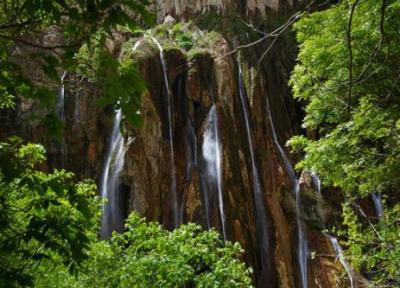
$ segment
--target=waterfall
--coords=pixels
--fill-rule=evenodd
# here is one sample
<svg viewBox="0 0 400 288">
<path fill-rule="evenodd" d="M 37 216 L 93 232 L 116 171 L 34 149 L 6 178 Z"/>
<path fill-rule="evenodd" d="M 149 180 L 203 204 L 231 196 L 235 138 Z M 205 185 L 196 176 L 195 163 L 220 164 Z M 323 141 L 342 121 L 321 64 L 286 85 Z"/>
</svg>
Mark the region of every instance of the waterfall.
<svg viewBox="0 0 400 288">
<path fill-rule="evenodd" d="M 355 287 L 354 286 L 352 274 L 352 269 L 349 264 L 346 260 L 344 256 L 343 250 L 339 243 L 338 242 L 337 238 L 327 235 L 327 236 L 330 240 L 340 262 L 344 268 L 349 278 L 351 286 L 351 288 Z"/>
<path fill-rule="evenodd" d="M 122 113 L 121 108 L 115 111 L 111 136 L 101 177 L 100 182 L 100 194 L 104 200 L 105 197 L 108 201 L 102 205 L 102 215 L 100 236 L 104 239 L 110 237 L 113 231 L 123 231 L 123 215 L 120 191 L 120 175 L 124 165 L 126 148 L 135 140 L 133 139 L 128 139 L 128 143 L 125 143 L 125 140 L 120 130 L 122 118 Z M 136 50 L 140 43 L 140 39 L 133 47 L 132 51 Z"/>
<path fill-rule="evenodd" d="M 316 189 L 316 191 L 318 195 L 318 197 L 322 198 L 321 189 L 321 181 L 317 174 L 314 172 L 312 172 L 311 175 L 314 186 Z"/>
<path fill-rule="evenodd" d="M 384 212 L 384 211 L 382 203 L 382 198 L 381 193 L 375 192 L 374 192 L 370 195 L 372 195 L 372 199 L 374 204 L 377 217 L 380 218 L 383 216 Z"/>
<path fill-rule="evenodd" d="M 64 80 L 66 75 L 66 71 L 64 71 L 62 76 L 60 78 L 61 85 L 58 92 L 56 107 L 56 111 L 61 121 L 65 121 L 65 116 L 64 112 L 65 108 L 65 89 Z"/>
<path fill-rule="evenodd" d="M 202 176 L 203 186 L 207 186 L 207 188 L 203 187 L 206 219 L 208 227 L 210 229 L 210 221 L 209 192 L 212 188 L 210 187 L 216 187 L 218 198 L 219 211 L 221 220 L 222 232 L 224 239 L 227 239 L 226 224 L 226 219 L 224 210 L 224 206 L 222 186 L 222 154 L 220 139 L 219 140 L 218 119 L 215 103 L 211 108 L 207 117 L 207 122 L 206 129 L 203 136 L 202 153 L 206 165 L 206 174 L 204 178 Z"/>
<path fill-rule="evenodd" d="M 172 104 L 171 93 L 169 86 L 169 82 L 167 72 L 167 68 L 164 55 L 163 49 L 160 43 L 153 37 L 151 37 L 152 41 L 156 44 L 160 52 L 160 59 L 162 66 L 163 75 L 167 94 L 167 110 L 168 118 L 169 140 L 170 151 L 171 179 L 171 187 L 172 205 L 173 223 L 175 228 L 179 226 L 182 222 L 181 215 L 178 210 L 179 204 L 178 206 L 178 201 L 176 187 L 176 171 L 174 159 L 175 159 L 174 154 L 173 132 L 172 114 L 171 108 Z"/>
<path fill-rule="evenodd" d="M 100 181 L 101 185 L 100 190 L 102 198 L 107 198 L 107 203 L 103 204 L 102 211 L 101 234 L 101 238 L 105 239 L 109 237 L 113 231 L 122 231 L 123 227 L 123 217 L 121 209 L 121 203 L 119 187 L 120 185 L 120 174 L 124 165 L 125 147 L 125 142 L 120 130 L 120 126 L 122 118 L 122 113 L 120 109 L 116 111 L 114 119 L 111 137 L 104 167 Z"/>
<path fill-rule="evenodd" d="M 64 71 L 62 76 L 60 78 L 61 85 L 58 92 L 56 106 L 56 112 L 60 120 L 64 125 L 65 121 L 65 89 L 64 80 L 66 75 L 66 71 Z M 61 166 L 62 168 L 66 165 L 65 164 L 66 146 L 64 138 L 64 134 L 61 140 L 60 146 L 61 160 Z"/>
<path fill-rule="evenodd" d="M 267 218 L 264 194 L 262 190 L 255 158 L 252 130 L 250 124 L 249 114 L 247 104 L 247 97 L 244 85 L 243 86 L 242 74 L 241 70 L 240 65 L 238 65 L 239 75 L 239 93 L 240 99 L 245 121 L 246 127 L 247 137 L 250 153 L 252 169 L 253 185 L 254 200 L 255 204 L 257 227 L 259 238 L 259 244 L 262 255 L 261 259 L 263 268 L 265 268 L 266 262 L 265 262 L 269 257 L 268 252 L 269 240 Z"/>
<path fill-rule="evenodd" d="M 301 213 L 300 209 L 301 205 L 300 192 L 300 187 L 299 182 L 297 179 L 295 188 L 296 204 L 296 215 L 298 243 L 298 259 L 300 270 L 302 283 L 302 287 L 304 288 L 308 287 L 307 276 L 307 267 L 308 247 L 307 240 L 303 230 L 301 219 Z"/>
<path fill-rule="evenodd" d="M 321 217 L 322 225 L 324 226 L 322 226 L 325 230 L 326 222 L 325 215 L 323 207 L 320 205 L 322 205 L 324 201 L 321 188 L 321 181 L 319 177 L 315 172 L 311 172 L 311 179 L 312 177 L 313 186 L 316 192 L 318 202 L 317 203 L 317 211 Z"/>
<path fill-rule="evenodd" d="M 301 218 L 301 209 L 300 184 L 297 178 L 293 168 L 278 140 L 275 130 L 269 103 L 268 97 L 266 97 L 266 103 L 268 118 L 269 116 L 273 140 L 280 154 L 285 166 L 287 172 L 292 184 L 293 190 L 295 194 L 296 204 L 296 221 L 297 227 L 298 249 L 298 264 L 299 264 L 301 280 L 302 284 L 302 288 L 308 288 L 307 270 L 308 246 L 306 236 L 303 230 Z"/>
</svg>

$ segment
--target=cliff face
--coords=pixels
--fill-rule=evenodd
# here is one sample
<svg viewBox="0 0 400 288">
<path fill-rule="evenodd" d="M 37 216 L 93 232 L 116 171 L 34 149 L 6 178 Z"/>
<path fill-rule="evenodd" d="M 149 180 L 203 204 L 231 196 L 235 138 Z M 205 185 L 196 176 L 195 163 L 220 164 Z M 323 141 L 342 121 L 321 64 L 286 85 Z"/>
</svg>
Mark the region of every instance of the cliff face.
<svg viewBox="0 0 400 288">
<path fill-rule="evenodd" d="M 169 0 L 163 1 L 159 0 L 156 5 L 159 17 L 161 18 L 169 14 L 182 19 L 186 17 L 196 15 L 212 10 L 217 10 L 220 14 L 225 15 L 231 13 L 240 13 L 243 15 L 250 15 L 251 17 L 260 16 L 264 17 L 273 14 L 282 14 L 302 3 L 307 2 L 306 0 L 229 0 Z"/>
<path fill-rule="evenodd" d="M 326 221 L 331 221 L 337 211 L 337 199 L 324 199 L 324 190 L 320 195 L 317 185 L 310 182 L 306 175 L 300 179 L 300 199 L 295 197 L 296 183 L 290 163 L 294 163 L 284 145 L 291 135 L 300 133 L 301 108 L 291 98 L 288 80 L 296 55 L 294 37 L 288 33 L 281 37 L 263 60 L 259 61 L 271 41 L 229 54 L 241 37 L 225 27 L 244 17 L 250 20 L 274 14 L 276 21 L 285 21 L 289 12 L 300 5 L 299 1 L 258 0 L 240 1 L 192 1 L 160 1 L 158 6 L 159 23 L 170 13 L 178 20 L 192 18 L 196 25 L 181 29 L 181 35 L 193 35 L 198 47 L 182 48 L 181 39 L 166 31 L 159 41 L 164 49 L 162 56 L 154 40 L 149 36 L 131 40 L 135 44 L 134 53 L 127 53 L 134 48 L 122 49 L 120 57 L 129 57 L 136 62 L 148 86 L 148 92 L 143 96 L 141 113 L 144 123 L 142 128 L 127 127 L 125 164 L 120 177 L 121 208 L 125 214 L 134 209 L 149 220 L 156 220 L 172 230 L 178 223 L 194 222 L 201 223 L 205 228 L 214 227 L 224 233 L 227 239 L 240 242 L 245 251 L 245 260 L 255 268 L 255 278 L 259 287 L 301 287 L 303 271 L 309 287 L 350 287 L 348 279 L 329 238 L 321 232 Z M 18 133 L 36 141 L 44 141 L 48 147 L 50 167 L 65 167 L 83 177 L 89 176 L 99 180 L 104 162 L 112 127 L 111 109 L 100 109 L 93 104 L 98 95 L 96 87 L 72 75 L 66 75 L 65 80 L 65 133 L 64 144 L 44 140 L 42 128 L 34 125 L 25 128 L 18 119 L 35 109 L 24 102 L 19 106 L 18 116 L 9 134 Z M 299 228 L 308 248 L 305 273 L 299 266 Z M 215 12 L 220 18 L 215 26 L 205 25 L 203 19 Z M 167 23 L 163 29 L 172 28 Z"/>
<path fill-rule="evenodd" d="M 301 132 L 299 126 L 301 114 L 298 104 L 292 100 L 287 82 L 295 57 L 294 42 L 290 35 L 286 35 L 276 43 L 266 58 L 262 62 L 258 62 L 269 43 L 236 53 L 229 54 L 236 40 L 229 31 L 220 31 L 217 37 L 203 45 L 186 49 L 180 47 L 173 27 L 170 32 L 164 34 L 159 31 L 156 37 L 163 48 L 162 56 L 152 37 L 135 39 L 137 53 L 132 54 L 132 60 L 137 62 L 148 85 L 148 93 L 144 95 L 142 113 L 144 124 L 140 129 L 129 129 L 128 135 L 134 140 L 126 152 L 126 166 L 121 176 L 122 184 L 131 210 L 138 211 L 149 220 L 157 220 L 172 229 L 178 223 L 193 221 L 201 224 L 205 227 L 215 227 L 229 239 L 240 242 L 245 249 L 245 258 L 255 269 L 256 280 L 259 287 L 301 287 L 301 271 L 298 258 L 299 222 L 308 248 L 305 279 L 310 287 L 348 287 L 349 283 L 342 266 L 337 260 L 335 251 L 329 238 L 320 232 L 336 208 L 322 198 L 315 184 L 305 180 L 300 181 L 300 215 L 296 214 L 297 202 L 290 163 L 286 162 L 289 154 L 284 145 L 291 135 Z M 187 34 L 200 34 L 203 39 L 213 38 L 212 29 L 202 30 L 198 26 L 180 29 Z M 233 25 L 232 18 L 225 17 L 220 20 L 222 25 Z M 218 166 L 220 160 L 221 188 L 218 184 Z"/>
</svg>

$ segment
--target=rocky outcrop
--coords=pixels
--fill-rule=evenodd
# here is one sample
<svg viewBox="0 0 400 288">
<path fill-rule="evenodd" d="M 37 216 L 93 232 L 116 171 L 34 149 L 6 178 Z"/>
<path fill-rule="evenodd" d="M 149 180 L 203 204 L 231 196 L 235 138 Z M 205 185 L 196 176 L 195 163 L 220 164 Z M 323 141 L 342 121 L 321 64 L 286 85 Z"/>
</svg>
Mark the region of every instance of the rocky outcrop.
<svg viewBox="0 0 400 288">
<path fill-rule="evenodd" d="M 257 50 L 242 51 L 238 59 L 235 54 L 225 55 L 233 49 L 227 38 L 221 37 L 214 41 L 212 47 L 193 52 L 166 45 L 164 52 L 172 98 L 172 124 L 179 212 L 184 222 L 194 221 L 206 227 L 210 224 L 222 232 L 222 226 L 217 191 L 212 189 L 206 199 L 204 192 L 204 168 L 202 164 L 204 136 L 210 111 L 215 104 L 218 117 L 218 127 L 222 150 L 222 168 L 224 213 L 226 218 L 228 239 L 240 242 L 245 249 L 245 258 L 254 268 L 259 287 L 298 287 L 299 277 L 296 246 L 298 241 L 295 214 L 295 199 L 288 173 L 274 141 L 270 121 L 274 122 L 278 140 L 282 146 L 291 135 L 299 132 L 300 114 L 296 103 L 291 100 L 287 82 L 294 56 L 293 51 L 283 49 L 288 42 L 284 39 L 279 41 L 263 65 L 258 65 Z M 148 85 L 148 91 L 143 97 L 142 113 L 145 124 L 139 129 L 129 128 L 128 135 L 134 139 L 126 155 L 126 165 L 122 177 L 122 183 L 129 195 L 130 209 L 138 211 L 149 220 L 156 220 L 173 229 L 173 198 L 171 194 L 170 156 L 167 96 L 158 49 L 149 38 L 143 38 L 139 46 L 136 60 Z M 302 214 L 310 250 L 308 276 L 309 287 L 347 287 L 339 277 L 344 271 L 328 238 L 321 232 L 332 208 L 316 190 L 308 174 L 301 176 Z M 254 151 L 267 212 L 269 242 L 267 247 L 269 258 L 266 265 L 260 250 L 258 220 L 256 216 L 252 166 L 244 116 L 239 96 L 238 77 L 238 64 L 242 67 L 244 80 L 247 92 L 251 125 L 254 138 Z M 268 115 L 266 100 L 270 103 L 272 119 Z"/>
<path fill-rule="evenodd" d="M 293 9 L 297 6 L 307 2 L 307 0 L 247 0 L 243 1 L 235 0 L 201 0 L 197 1 L 189 0 L 163 0 L 157 1 L 156 10 L 160 19 L 166 15 L 170 14 L 183 19 L 189 20 L 191 16 L 211 11 L 215 11 L 223 15 L 234 13 L 242 13 L 245 15 L 251 16 L 251 18 L 258 17 L 264 18 L 268 16 L 282 14 Z"/>
</svg>

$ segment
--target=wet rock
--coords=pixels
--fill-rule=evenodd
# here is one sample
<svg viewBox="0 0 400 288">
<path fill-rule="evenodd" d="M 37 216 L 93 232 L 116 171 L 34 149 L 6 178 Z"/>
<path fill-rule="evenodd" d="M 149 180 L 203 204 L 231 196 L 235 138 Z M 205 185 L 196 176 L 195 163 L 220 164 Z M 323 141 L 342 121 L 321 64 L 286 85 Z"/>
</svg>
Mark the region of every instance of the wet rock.
<svg viewBox="0 0 400 288">
<path fill-rule="evenodd" d="M 171 28 L 172 28 L 172 27 L 176 22 L 176 21 L 171 15 L 167 15 L 164 20 L 163 24 L 167 26 L 165 27 Z"/>
</svg>

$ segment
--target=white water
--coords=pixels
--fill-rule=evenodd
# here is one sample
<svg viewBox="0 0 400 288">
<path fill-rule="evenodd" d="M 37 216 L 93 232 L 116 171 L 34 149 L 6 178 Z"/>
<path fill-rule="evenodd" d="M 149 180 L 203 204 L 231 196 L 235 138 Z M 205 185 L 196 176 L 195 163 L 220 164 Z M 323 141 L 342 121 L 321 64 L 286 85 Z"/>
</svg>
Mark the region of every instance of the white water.
<svg viewBox="0 0 400 288">
<path fill-rule="evenodd" d="M 154 37 L 151 37 L 152 41 L 156 44 L 160 52 L 160 59 L 162 66 L 164 81 L 166 87 L 167 97 L 167 106 L 168 120 L 169 138 L 170 154 L 171 176 L 171 187 L 172 205 L 173 223 L 175 228 L 179 226 L 182 222 L 181 215 L 178 210 L 180 211 L 178 203 L 176 187 L 176 171 L 174 159 L 175 159 L 174 154 L 174 149 L 172 125 L 172 113 L 171 108 L 172 104 L 171 97 L 171 92 L 169 87 L 169 83 L 166 64 L 162 46 Z"/>
<path fill-rule="evenodd" d="M 383 206 L 382 203 L 382 198 L 380 193 L 375 192 L 370 195 L 372 195 L 372 199 L 374 203 L 376 214 L 378 218 L 381 218 L 383 216 L 384 212 Z"/>
<path fill-rule="evenodd" d="M 202 155 L 206 163 L 206 167 L 208 179 L 204 179 L 204 181 L 211 182 L 216 182 L 216 186 L 217 190 L 219 210 L 221 222 L 222 232 L 224 239 L 227 239 L 226 224 L 226 219 L 224 209 L 224 204 L 222 186 L 222 154 L 221 145 L 219 137 L 218 124 L 218 120 L 216 108 L 214 104 L 211 108 L 207 117 L 207 124 L 206 129 L 203 136 Z M 209 205 L 209 199 L 208 190 L 204 188 L 204 195 L 207 225 L 210 226 Z"/>
<path fill-rule="evenodd" d="M 62 123 L 65 123 L 65 89 L 64 80 L 66 75 L 66 71 L 64 71 L 63 74 L 60 79 L 61 83 L 61 85 L 58 92 L 57 99 L 56 108 L 56 112 L 59 118 Z M 64 138 L 61 141 L 60 147 L 61 159 L 61 167 L 64 167 L 65 165 L 66 146 Z"/>
<path fill-rule="evenodd" d="M 243 83 L 241 69 L 239 64 L 239 93 L 240 99 L 245 121 L 246 127 L 247 137 L 250 153 L 252 169 L 253 187 L 256 214 L 257 218 L 257 225 L 259 238 L 259 242 L 260 250 L 262 254 L 262 258 L 261 260 L 264 268 L 267 260 L 268 261 L 269 254 L 268 252 L 269 240 L 267 218 L 265 203 L 265 198 L 261 186 L 258 169 L 255 161 L 254 148 L 253 140 L 252 129 L 250 125 L 250 119 L 247 104 L 247 97 Z"/>
<path fill-rule="evenodd" d="M 65 107 L 65 88 L 64 81 L 66 74 L 65 70 L 63 73 L 63 74 L 60 79 L 61 83 L 61 85 L 59 89 L 58 94 L 56 106 L 56 110 L 59 117 L 61 121 L 65 121 L 65 117 L 64 113 Z"/>
<path fill-rule="evenodd" d="M 280 154 L 285 166 L 287 172 L 290 179 L 292 183 L 293 190 L 295 194 L 296 204 L 296 221 L 297 225 L 298 247 L 298 264 L 299 264 L 301 280 L 302 284 L 302 288 L 307 288 L 308 286 L 307 272 L 308 258 L 308 245 L 306 237 L 303 230 L 301 218 L 301 211 L 300 209 L 301 205 L 300 188 L 299 181 L 296 177 L 293 167 L 287 157 L 277 138 L 270 108 L 268 97 L 266 97 L 267 107 L 267 111 L 272 132 L 272 137 L 275 144 Z"/>
<path fill-rule="evenodd" d="M 300 185 L 297 179 L 295 188 L 296 204 L 296 220 L 297 224 L 298 242 L 298 259 L 300 270 L 302 283 L 302 287 L 304 288 L 308 287 L 307 270 L 308 246 L 306 237 L 302 226 L 301 215 L 300 206 L 301 208 L 300 189 Z"/>
<path fill-rule="evenodd" d="M 353 280 L 354 282 L 353 278 L 352 269 L 349 264 L 346 260 L 344 256 L 343 250 L 339 243 L 338 242 L 337 238 L 327 235 L 328 236 L 337 255 L 337 257 L 344 268 L 349 278 L 351 287 L 352 288 L 354 287 Z"/>
<path fill-rule="evenodd" d="M 311 172 L 311 175 L 314 188 L 316 190 L 317 194 L 316 193 L 318 202 L 317 205 L 317 211 L 321 217 L 322 225 L 323 223 L 323 227 L 325 230 L 325 223 L 326 221 L 324 212 L 322 206 L 321 206 L 324 201 L 321 189 L 322 183 L 321 185 L 321 181 L 319 177 L 315 172 Z"/>
<path fill-rule="evenodd" d="M 100 181 L 100 194 L 102 198 L 106 198 L 107 202 L 103 204 L 102 209 L 101 231 L 100 234 L 101 238 L 105 239 L 110 237 L 113 231 L 123 231 L 123 216 L 120 189 L 120 175 L 124 166 L 125 158 L 125 153 L 128 147 L 134 140 L 134 138 L 128 138 L 127 144 L 120 130 L 122 118 L 122 112 L 119 108 L 115 113 L 110 141 L 106 156 L 106 160 L 103 169 Z M 140 39 L 133 47 L 132 51 L 136 50 L 140 43 Z"/>
<path fill-rule="evenodd" d="M 123 222 L 121 208 L 121 204 L 119 187 L 120 183 L 120 174 L 124 165 L 125 147 L 125 142 L 120 130 L 120 126 L 122 118 L 122 114 L 121 110 L 117 110 L 114 119 L 112 132 L 108 150 L 106 156 L 106 160 L 100 181 L 101 185 L 100 190 L 102 198 L 107 198 L 107 203 L 103 204 L 102 211 L 101 234 L 101 238 L 105 239 L 109 237 L 113 231 L 122 231 L 123 226 Z"/>
<path fill-rule="evenodd" d="M 317 174 L 314 172 L 312 172 L 311 175 L 313 182 L 314 186 L 316 189 L 316 191 L 318 195 L 318 197 L 322 198 L 321 189 L 321 181 Z"/>
</svg>

